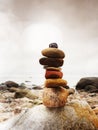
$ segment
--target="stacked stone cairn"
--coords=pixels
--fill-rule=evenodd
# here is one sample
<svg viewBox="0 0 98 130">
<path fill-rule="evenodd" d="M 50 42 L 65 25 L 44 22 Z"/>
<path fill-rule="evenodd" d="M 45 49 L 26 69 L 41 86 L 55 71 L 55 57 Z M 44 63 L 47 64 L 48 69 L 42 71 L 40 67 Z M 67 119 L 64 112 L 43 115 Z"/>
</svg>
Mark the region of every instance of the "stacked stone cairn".
<svg viewBox="0 0 98 130">
<path fill-rule="evenodd" d="M 65 104 L 67 100 L 68 94 L 69 94 L 67 88 L 66 90 L 67 86 L 67 81 L 63 79 L 62 80 L 63 74 L 61 70 L 61 66 L 63 66 L 64 60 L 63 60 L 65 56 L 64 52 L 62 50 L 58 49 L 58 47 L 57 43 L 50 43 L 49 46 L 49 48 L 47 48 L 43 50 L 42 49 L 41 55 L 42 53 L 43 57 L 39 59 L 39 63 L 44 66 L 45 72 L 45 79 L 46 79 L 44 84 L 43 99 L 43 104 L 47 107 L 63 107 Z"/>
</svg>

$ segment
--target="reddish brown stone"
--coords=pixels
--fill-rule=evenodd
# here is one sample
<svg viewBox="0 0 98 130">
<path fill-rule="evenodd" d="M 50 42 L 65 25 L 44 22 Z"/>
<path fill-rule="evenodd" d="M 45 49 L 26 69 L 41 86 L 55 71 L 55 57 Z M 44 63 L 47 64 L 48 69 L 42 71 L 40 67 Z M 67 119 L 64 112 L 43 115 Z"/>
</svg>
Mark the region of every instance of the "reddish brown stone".
<svg viewBox="0 0 98 130">
<path fill-rule="evenodd" d="M 63 73 L 60 71 L 47 70 L 46 69 L 45 77 L 46 79 L 53 78 L 62 78 L 63 77 Z"/>
</svg>

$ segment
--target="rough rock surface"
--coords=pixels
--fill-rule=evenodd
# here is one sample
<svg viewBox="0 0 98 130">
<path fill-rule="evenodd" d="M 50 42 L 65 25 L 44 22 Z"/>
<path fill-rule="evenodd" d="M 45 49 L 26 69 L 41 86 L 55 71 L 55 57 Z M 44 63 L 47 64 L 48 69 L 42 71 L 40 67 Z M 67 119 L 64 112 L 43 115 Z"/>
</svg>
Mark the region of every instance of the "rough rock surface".
<svg viewBox="0 0 98 130">
<path fill-rule="evenodd" d="M 35 95 L 39 98 L 35 99 L 37 98 L 31 98 L 31 96 L 27 96 L 27 94 L 20 98 L 15 98 L 16 90 L 21 93 L 25 93 L 24 92 L 26 89 L 26 84 L 25 87 L 21 88 L 22 87 L 18 88 L 13 89 L 12 86 L 10 89 L 11 89 L 9 92 L 6 86 L 4 90 L 1 86 L 0 95 L 0 130 L 18 130 L 16 129 L 23 130 L 70 130 L 98 130 L 98 93 L 92 93 L 86 92 L 82 90 L 77 90 L 79 91 L 72 89 L 76 92 L 69 91 L 71 95 L 69 95 L 65 106 L 61 108 L 49 108 L 45 107 L 42 103 L 42 99 L 43 89 L 30 89 L 33 87 L 31 86 L 29 90 Z M 13 92 L 12 89 L 15 90 Z"/>
<path fill-rule="evenodd" d="M 64 87 L 52 88 L 46 88 L 45 86 L 43 93 L 43 104 L 48 107 L 58 107 L 65 106 L 65 104 L 66 104 L 69 93 L 68 89 L 62 88 Z"/>
<path fill-rule="evenodd" d="M 78 93 L 80 98 L 78 99 L 86 100 L 87 102 L 96 114 L 98 118 L 98 93 L 92 93 L 86 92 L 82 90 L 78 90 Z M 74 98 L 73 94 L 72 96 L 71 94 L 69 98 Z M 74 95 L 77 97 L 79 96 Z"/>
<path fill-rule="evenodd" d="M 12 125 L 8 125 L 8 123 L 7 122 L 5 126 L 3 123 L 3 126 L 1 125 L 3 129 L 4 130 L 18 130 L 16 129 L 23 130 L 98 130 L 98 119 L 93 111 L 90 107 L 87 102 L 78 100 L 74 100 L 70 102 L 64 107 L 58 108 L 48 108 L 43 105 L 36 106 L 21 114 L 7 121 L 12 122 Z"/>
</svg>

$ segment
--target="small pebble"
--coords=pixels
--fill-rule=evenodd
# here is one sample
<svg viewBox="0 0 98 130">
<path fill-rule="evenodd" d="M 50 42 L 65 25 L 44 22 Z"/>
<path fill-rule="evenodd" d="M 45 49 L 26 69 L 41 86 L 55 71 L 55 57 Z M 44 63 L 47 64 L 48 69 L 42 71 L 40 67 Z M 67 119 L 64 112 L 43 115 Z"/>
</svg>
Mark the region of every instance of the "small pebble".
<svg viewBox="0 0 98 130">
<path fill-rule="evenodd" d="M 58 47 L 57 43 L 50 43 L 49 46 L 49 48 L 58 48 Z"/>
</svg>

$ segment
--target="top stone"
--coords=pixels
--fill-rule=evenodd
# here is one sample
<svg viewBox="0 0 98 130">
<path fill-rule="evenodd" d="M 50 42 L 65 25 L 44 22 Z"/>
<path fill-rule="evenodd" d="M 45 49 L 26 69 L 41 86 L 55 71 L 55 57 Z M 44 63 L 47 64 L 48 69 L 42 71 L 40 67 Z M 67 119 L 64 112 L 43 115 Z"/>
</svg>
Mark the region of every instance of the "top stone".
<svg viewBox="0 0 98 130">
<path fill-rule="evenodd" d="M 65 54 L 62 50 L 58 49 L 58 44 L 56 43 L 50 43 L 49 46 L 49 48 L 47 48 L 41 51 L 42 55 L 47 57 L 50 58 L 64 58 L 65 56 Z"/>
<path fill-rule="evenodd" d="M 50 58 L 64 58 L 65 57 L 65 53 L 61 50 L 57 48 L 47 48 L 41 51 L 42 55 Z"/>
<path fill-rule="evenodd" d="M 49 48 L 58 48 L 58 44 L 56 43 L 50 43 L 49 46 Z"/>
</svg>

